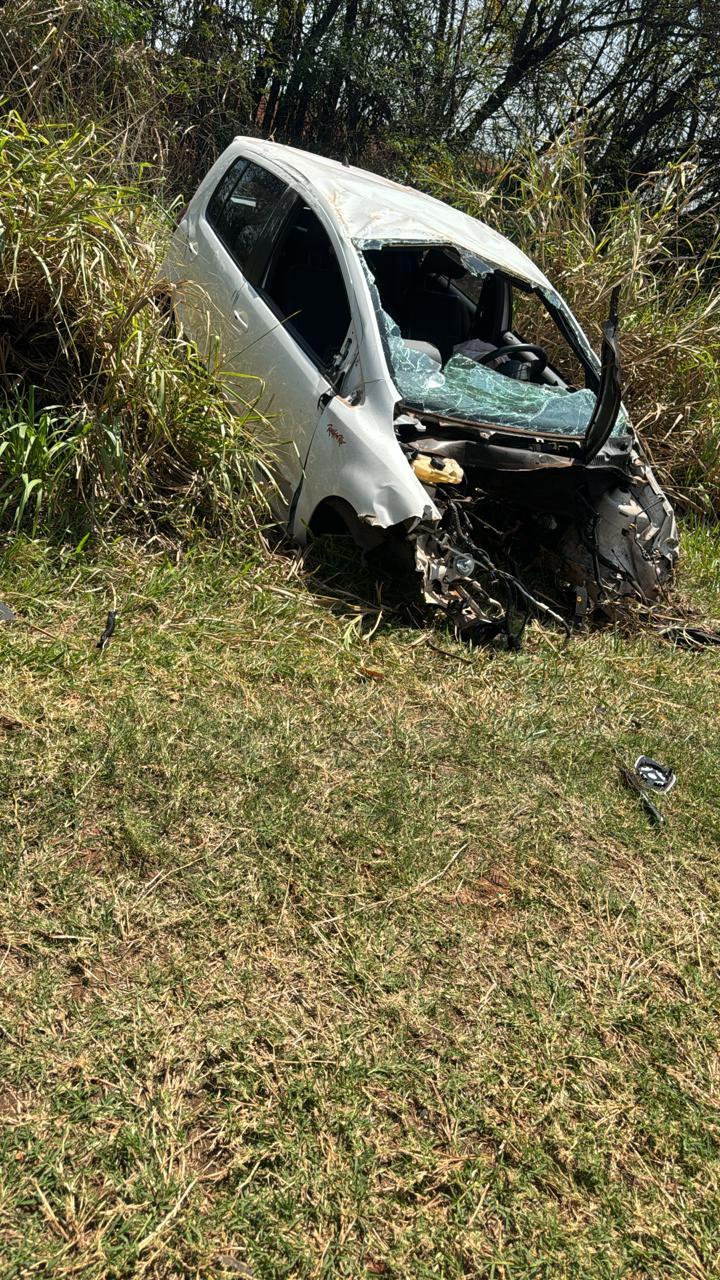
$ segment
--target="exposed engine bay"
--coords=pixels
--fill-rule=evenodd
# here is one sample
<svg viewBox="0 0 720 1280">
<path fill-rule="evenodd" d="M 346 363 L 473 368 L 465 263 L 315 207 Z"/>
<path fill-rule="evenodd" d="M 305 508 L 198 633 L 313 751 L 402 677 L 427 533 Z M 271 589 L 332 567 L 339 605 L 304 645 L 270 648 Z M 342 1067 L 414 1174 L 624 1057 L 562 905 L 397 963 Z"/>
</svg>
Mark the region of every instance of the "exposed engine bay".
<svg viewBox="0 0 720 1280">
<path fill-rule="evenodd" d="M 615 616 L 622 603 L 634 598 L 647 605 L 658 599 L 676 564 L 679 540 L 672 506 L 655 479 L 622 403 L 621 368 L 616 338 L 618 291 L 613 292 L 599 361 L 569 310 L 554 291 L 534 289 L 453 248 L 378 245 L 365 250 L 369 281 L 388 364 L 401 396 L 394 429 L 407 460 L 441 517 L 418 522 L 409 532 L 425 600 L 445 610 L 459 633 L 483 639 L 502 636 L 515 645 L 529 615 L 550 616 L 566 628 L 589 617 Z"/>
<path fill-rule="evenodd" d="M 407 421 L 400 428 L 412 467 L 424 477 L 435 471 L 431 494 L 442 515 L 440 523 L 419 524 L 411 535 L 425 600 L 445 609 L 459 633 L 485 638 L 504 634 L 511 642 L 517 638 L 529 616 L 549 616 L 567 628 L 567 620 L 578 623 L 591 616 L 614 617 L 622 603 L 634 598 L 648 605 L 659 597 L 677 559 L 678 538 L 673 512 L 639 449 L 612 450 L 589 466 L 538 453 L 524 459 L 521 451 L 459 439 L 442 440 L 424 433 L 414 437 Z"/>
</svg>

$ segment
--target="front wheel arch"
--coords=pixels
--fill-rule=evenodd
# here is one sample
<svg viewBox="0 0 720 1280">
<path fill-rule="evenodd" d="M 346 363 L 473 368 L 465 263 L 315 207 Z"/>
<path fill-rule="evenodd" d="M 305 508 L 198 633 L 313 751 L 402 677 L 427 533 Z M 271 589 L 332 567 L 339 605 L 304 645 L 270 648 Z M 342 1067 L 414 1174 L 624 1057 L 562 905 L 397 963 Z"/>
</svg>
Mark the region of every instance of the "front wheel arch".
<svg viewBox="0 0 720 1280">
<path fill-rule="evenodd" d="M 361 549 L 370 550 L 380 546 L 385 540 L 386 530 L 362 520 L 348 501 L 338 496 L 332 495 L 325 498 L 316 506 L 308 525 L 309 531 L 315 536 L 349 534 Z"/>
<path fill-rule="evenodd" d="M 361 519 L 346 500 L 337 496 L 331 496 L 322 500 L 316 508 L 309 525 L 309 532 L 316 536 L 329 535 L 349 535 L 358 547 L 370 554 L 373 561 L 392 573 L 413 574 L 416 570 L 414 549 L 405 523 L 382 527 Z"/>
</svg>

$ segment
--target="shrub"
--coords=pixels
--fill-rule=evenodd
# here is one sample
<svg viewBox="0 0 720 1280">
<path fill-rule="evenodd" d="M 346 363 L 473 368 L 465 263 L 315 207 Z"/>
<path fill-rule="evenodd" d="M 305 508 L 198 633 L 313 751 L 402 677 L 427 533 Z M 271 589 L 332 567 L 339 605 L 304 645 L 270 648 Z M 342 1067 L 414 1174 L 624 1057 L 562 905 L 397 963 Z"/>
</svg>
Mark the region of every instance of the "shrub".
<svg viewBox="0 0 720 1280">
<path fill-rule="evenodd" d="M 263 424 L 252 406 L 260 385 L 249 377 L 245 412 L 233 413 L 212 376 L 185 342 L 169 333 L 166 317 L 154 298 L 159 256 L 169 227 L 168 216 L 141 184 L 122 185 L 113 176 L 114 147 L 91 127 L 28 125 L 12 113 L 0 127 L 0 224 L 2 228 L 0 296 L 0 490 L 0 519 L 2 524 L 36 528 L 49 521 L 74 530 L 123 516 L 179 527 L 198 519 L 224 525 L 234 520 L 262 451 L 258 434 Z"/>
<path fill-rule="evenodd" d="M 7 109 L 16 110 L 26 122 L 63 121 L 79 126 L 92 122 L 112 138 L 112 164 L 115 177 L 134 176 L 141 165 L 151 165 L 146 176 L 158 192 L 189 195 L 207 170 L 208 156 L 217 156 L 239 130 L 238 125 L 249 126 L 251 109 L 244 68 L 230 53 L 218 32 L 214 37 L 212 58 L 192 56 L 192 41 L 183 40 L 182 17 L 169 11 L 164 17 L 178 23 L 172 53 L 155 48 L 151 30 L 161 11 L 126 0 L 4 0 L 0 46 L 0 93 Z M 208 7 L 207 23 L 206 40 L 211 38 L 215 11 Z"/>
</svg>

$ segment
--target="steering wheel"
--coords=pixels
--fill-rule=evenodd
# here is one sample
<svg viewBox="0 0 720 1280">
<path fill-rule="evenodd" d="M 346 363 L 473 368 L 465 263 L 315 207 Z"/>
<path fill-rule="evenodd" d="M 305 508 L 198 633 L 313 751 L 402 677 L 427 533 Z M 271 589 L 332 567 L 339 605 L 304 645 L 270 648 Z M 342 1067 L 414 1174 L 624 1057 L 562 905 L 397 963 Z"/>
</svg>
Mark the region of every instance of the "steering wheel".
<svg viewBox="0 0 720 1280">
<path fill-rule="evenodd" d="M 496 360 L 500 357 L 508 355 L 513 356 L 521 352 L 530 352 L 538 358 L 532 362 L 531 367 L 534 376 L 539 377 L 549 365 L 549 356 L 542 347 L 532 344 L 506 344 L 482 355 L 478 363 L 485 365 Z"/>
</svg>

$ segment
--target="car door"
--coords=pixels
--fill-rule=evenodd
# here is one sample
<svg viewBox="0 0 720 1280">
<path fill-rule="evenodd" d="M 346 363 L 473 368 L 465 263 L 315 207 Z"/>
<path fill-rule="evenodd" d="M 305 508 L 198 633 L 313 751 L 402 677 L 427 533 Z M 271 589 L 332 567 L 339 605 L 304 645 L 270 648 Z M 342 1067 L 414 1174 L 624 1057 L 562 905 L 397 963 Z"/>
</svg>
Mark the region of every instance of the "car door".
<svg viewBox="0 0 720 1280">
<path fill-rule="evenodd" d="M 281 225 L 293 198 L 287 183 L 277 175 L 241 155 L 231 160 L 220 178 L 197 207 L 191 206 L 188 229 L 187 281 L 183 290 L 183 319 L 205 358 L 223 377 L 229 390 L 237 383 L 239 398 L 251 399 L 254 391 L 248 385 L 240 395 L 239 353 L 263 336 L 251 327 L 254 317 L 248 313 L 246 287 L 255 276 L 254 264 L 260 239 L 265 231 L 272 237 L 272 227 Z"/>
<path fill-rule="evenodd" d="M 362 381 L 356 326 L 353 318 L 348 285 L 329 231 L 302 196 L 297 196 L 280 234 L 268 248 L 268 254 L 257 287 L 250 285 L 247 297 L 268 339 L 262 343 L 258 365 L 266 379 L 265 410 L 276 425 L 275 444 L 278 456 L 278 482 L 288 511 L 297 497 L 304 478 L 305 463 L 314 434 L 327 417 L 330 404 L 335 418 L 349 405 L 339 396 L 347 397 L 360 390 Z"/>
<path fill-rule="evenodd" d="M 281 270 L 272 276 L 279 286 L 271 296 L 264 286 L 277 245 L 287 245 L 290 213 L 303 205 L 298 195 L 283 179 L 263 165 L 239 156 L 226 170 L 196 221 L 195 277 L 207 281 L 210 321 L 203 345 L 204 354 L 214 358 L 227 391 L 241 413 L 249 403 L 255 403 L 270 425 L 276 461 L 274 469 L 281 501 L 275 505 L 287 511 L 300 484 L 305 456 L 325 403 L 335 392 L 321 359 L 301 337 L 285 313 Z M 344 343 L 351 318 L 346 294 L 339 323 Z M 305 272 L 304 282 L 310 307 L 311 281 Z M 213 330 L 217 336 L 217 347 L 213 353 Z"/>
</svg>

